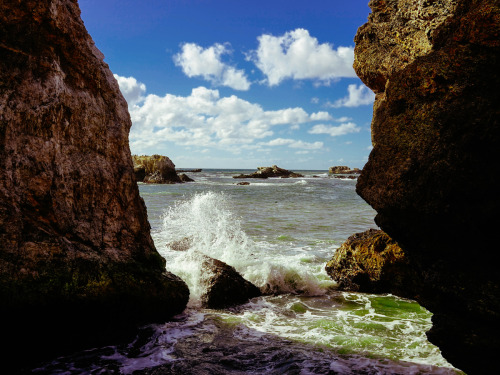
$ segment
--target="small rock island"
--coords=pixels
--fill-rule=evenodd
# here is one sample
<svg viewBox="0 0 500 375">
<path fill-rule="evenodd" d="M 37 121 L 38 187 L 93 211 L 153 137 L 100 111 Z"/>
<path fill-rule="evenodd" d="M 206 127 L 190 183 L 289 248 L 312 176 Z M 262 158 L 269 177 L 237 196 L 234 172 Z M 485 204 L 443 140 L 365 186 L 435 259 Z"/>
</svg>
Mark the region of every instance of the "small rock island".
<svg viewBox="0 0 500 375">
<path fill-rule="evenodd" d="M 296 178 L 305 177 L 301 174 L 297 173 L 284 169 L 280 168 L 275 165 L 271 167 L 257 167 L 258 171 L 251 174 L 242 174 L 232 177 L 235 178 L 250 178 L 265 179 L 274 177 L 287 178 Z"/>
</svg>

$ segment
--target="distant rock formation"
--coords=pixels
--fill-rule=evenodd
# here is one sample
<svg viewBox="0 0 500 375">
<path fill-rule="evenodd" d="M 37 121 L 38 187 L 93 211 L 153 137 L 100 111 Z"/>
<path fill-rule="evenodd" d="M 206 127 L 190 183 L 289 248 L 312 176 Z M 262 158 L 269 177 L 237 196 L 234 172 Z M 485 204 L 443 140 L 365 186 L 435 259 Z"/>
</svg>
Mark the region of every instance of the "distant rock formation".
<svg viewBox="0 0 500 375">
<path fill-rule="evenodd" d="M 202 305 L 207 308 L 219 309 L 245 303 L 250 299 L 261 295 L 260 289 L 250 282 L 244 279 L 234 268 L 219 260 L 203 255 L 202 270 L 203 274 L 203 278 L 202 282 L 208 290 L 201 296 Z"/>
<path fill-rule="evenodd" d="M 232 177 L 235 178 L 256 178 L 265 179 L 273 177 L 288 178 L 293 178 L 304 177 L 303 175 L 284 169 L 280 168 L 275 165 L 271 167 L 257 167 L 258 171 L 248 175 L 242 174 Z"/>
<path fill-rule="evenodd" d="M 152 240 L 144 202 L 140 199 L 127 139 L 131 123 L 126 103 L 110 70 L 85 29 L 76 0 L 1 0 L 0 5 L 0 308 L 2 319 L 2 368 L 12 361 L 17 368 L 45 355 L 106 343 L 130 333 L 137 324 L 162 321 L 184 309 L 189 293 L 186 284 L 176 276 L 165 272 L 165 260 L 157 253 Z"/>
<path fill-rule="evenodd" d="M 372 126 L 373 150 L 357 182 L 357 191 L 377 212 L 376 223 L 401 245 L 412 266 L 419 274 L 422 290 L 416 300 L 432 312 L 433 327 L 428 333 L 429 340 L 440 348 L 444 357 L 457 367 L 469 374 L 484 374 L 497 372 L 497 355 L 500 350 L 500 337 L 494 327 L 500 325 L 500 274 L 496 263 L 497 246 L 493 245 L 500 209 L 497 177 L 500 173 L 498 159 L 500 136 L 500 7 L 498 0 L 442 0 L 437 1 L 375 0 L 369 2 L 373 12 L 369 17 L 369 22 L 360 28 L 355 39 L 355 70 L 364 83 L 376 93 Z"/>
<path fill-rule="evenodd" d="M 419 284 L 417 280 L 415 271 L 411 268 L 402 250 L 397 243 L 381 230 L 370 229 L 364 232 L 353 235 L 335 251 L 333 258 L 327 263 L 325 269 L 328 275 L 337 283 L 340 290 L 364 292 L 369 293 L 390 293 L 409 298 L 416 298 Z"/>
<path fill-rule="evenodd" d="M 179 173 L 197 173 L 202 172 L 202 169 L 193 169 L 189 170 L 183 169 L 176 169 L 176 172 Z"/>
<path fill-rule="evenodd" d="M 357 174 L 361 173 L 361 170 L 357 168 L 351 169 L 347 166 L 334 166 L 329 168 L 329 174 Z"/>
<path fill-rule="evenodd" d="M 161 184 L 167 184 L 180 183 L 184 182 L 176 172 L 174 163 L 169 158 L 165 156 L 155 154 L 151 156 L 140 155 L 142 156 L 134 155 L 132 157 L 134 168 L 134 172 L 138 182 Z"/>
</svg>

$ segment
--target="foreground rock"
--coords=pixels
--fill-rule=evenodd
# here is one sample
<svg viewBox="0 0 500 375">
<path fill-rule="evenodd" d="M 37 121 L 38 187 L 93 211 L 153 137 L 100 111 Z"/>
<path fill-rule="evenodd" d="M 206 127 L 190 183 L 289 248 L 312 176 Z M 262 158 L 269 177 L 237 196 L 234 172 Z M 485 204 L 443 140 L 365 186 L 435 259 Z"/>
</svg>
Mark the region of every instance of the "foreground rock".
<svg viewBox="0 0 500 375">
<path fill-rule="evenodd" d="M 415 272 L 411 269 L 403 251 L 396 242 L 381 230 L 370 229 L 370 230 L 352 235 L 341 247 L 337 249 L 332 259 L 327 263 L 325 268 L 328 275 L 337 282 L 340 290 L 364 292 L 369 293 L 389 293 L 409 298 L 415 298 L 418 288 L 418 284 Z"/>
<path fill-rule="evenodd" d="M 293 178 L 304 177 L 303 175 L 284 169 L 280 168 L 275 165 L 271 167 L 258 167 L 258 171 L 251 174 L 245 175 L 246 174 L 241 174 L 237 176 L 233 176 L 233 178 L 258 178 L 265 179 L 273 177 L 289 178 Z"/>
<path fill-rule="evenodd" d="M 357 174 L 361 173 L 361 170 L 357 168 L 351 169 L 347 166 L 335 166 L 329 168 L 329 174 Z"/>
<path fill-rule="evenodd" d="M 128 145 L 128 135 L 131 124 L 126 103 L 111 72 L 84 27 L 76 0 L 32 0 L 20 1 L 5 0 L 0 3 L 0 313 L 2 317 L 2 368 L 9 367 L 9 360 L 17 367 L 47 355 L 107 343 L 132 333 L 137 324 L 163 321 L 184 309 L 189 293 L 186 284 L 174 275 L 165 272 L 165 261 L 157 252 L 152 241 L 144 202 L 139 196 Z"/>
<path fill-rule="evenodd" d="M 232 267 L 221 261 L 211 258 L 207 256 L 203 256 L 202 266 L 203 278 L 202 282 L 207 287 L 207 291 L 201 297 L 202 305 L 207 308 L 219 309 L 245 303 L 250 299 L 261 295 L 259 288 L 245 279 Z"/>
<path fill-rule="evenodd" d="M 136 179 L 139 182 L 159 184 L 167 184 L 180 183 L 184 182 L 176 172 L 174 163 L 169 158 L 165 156 L 155 154 L 151 156 L 141 155 L 142 156 L 134 155 L 132 157 Z"/>
<path fill-rule="evenodd" d="M 500 337 L 494 327 L 500 324 L 500 273 L 493 259 L 498 254 L 497 246 L 491 246 L 497 227 L 500 197 L 496 180 L 500 172 L 498 153 L 500 142 L 500 69 L 500 6 L 497 0 L 456 0 L 428 1 L 390 0 L 369 2 L 373 11 L 368 23 L 360 28 L 355 40 L 355 69 L 364 83 L 376 92 L 372 125 L 373 149 L 357 183 L 357 192 L 378 211 L 376 223 L 401 245 L 412 267 L 418 272 L 423 289 L 416 300 L 433 313 L 433 326 L 428 335 L 430 341 L 439 346 L 445 358 L 469 374 L 497 373 L 497 355 L 500 350 Z"/>
</svg>

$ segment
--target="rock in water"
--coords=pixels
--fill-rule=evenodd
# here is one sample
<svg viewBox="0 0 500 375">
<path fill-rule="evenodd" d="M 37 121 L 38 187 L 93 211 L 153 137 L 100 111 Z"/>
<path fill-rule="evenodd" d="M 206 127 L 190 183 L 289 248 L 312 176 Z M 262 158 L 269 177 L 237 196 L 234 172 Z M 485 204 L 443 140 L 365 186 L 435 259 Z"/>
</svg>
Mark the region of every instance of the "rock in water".
<svg viewBox="0 0 500 375">
<path fill-rule="evenodd" d="M 76 0 L 1 0 L 0 8 L 0 292 L 2 324 L 3 358 L 14 360 L 20 356 L 24 363 L 44 355 L 109 342 L 138 324 L 164 320 L 184 309 L 189 293 L 186 284 L 177 277 L 165 272 L 165 261 L 157 252 L 152 241 L 144 203 L 139 196 L 128 143 L 128 134 L 131 123 L 126 103 L 110 70 L 85 29 Z"/>
<path fill-rule="evenodd" d="M 244 303 L 250 299 L 261 295 L 260 289 L 250 282 L 246 280 L 232 267 L 223 262 L 201 254 L 202 258 L 203 285 L 204 283 L 208 290 L 201 296 L 202 305 L 207 308 L 220 309 Z"/>
<path fill-rule="evenodd" d="M 495 373 L 498 367 L 496 357 L 500 349 L 500 337 L 494 327 L 500 323 L 500 274 L 493 259 L 499 250 L 491 244 L 500 210 L 497 177 L 499 173 L 498 153 L 500 142 L 500 4 L 498 0 L 450 0 L 428 1 L 395 0 L 372 0 L 369 22 L 360 28 L 355 39 L 355 68 L 362 81 L 376 93 L 372 126 L 373 149 L 357 183 L 357 191 L 377 212 L 376 223 L 401 245 L 412 266 L 419 275 L 423 290 L 416 300 L 433 313 L 433 326 L 428 335 L 452 364 L 470 374 Z"/>
<path fill-rule="evenodd" d="M 355 291 L 370 293 L 389 293 L 409 298 L 414 298 L 419 287 L 415 273 L 409 265 L 403 251 L 396 242 L 381 230 L 370 229 L 370 230 L 352 235 L 341 247 L 337 249 L 332 259 L 327 263 L 325 268 L 328 275 L 337 282 L 340 290 Z"/>
<path fill-rule="evenodd" d="M 167 184 L 180 183 L 184 182 L 177 173 L 175 169 L 175 166 L 171 159 L 165 156 L 156 154 L 151 156 L 142 155 L 142 156 L 133 155 L 132 158 L 137 180 L 147 183 Z M 144 169 L 144 176 L 142 176 L 141 167 Z"/>
</svg>

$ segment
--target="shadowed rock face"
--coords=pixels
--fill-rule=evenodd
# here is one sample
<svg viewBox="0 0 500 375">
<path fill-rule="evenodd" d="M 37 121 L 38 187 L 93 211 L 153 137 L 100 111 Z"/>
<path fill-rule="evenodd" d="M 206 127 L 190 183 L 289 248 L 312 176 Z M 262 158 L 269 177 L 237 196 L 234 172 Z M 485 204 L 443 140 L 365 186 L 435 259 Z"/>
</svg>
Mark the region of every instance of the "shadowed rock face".
<svg viewBox="0 0 500 375">
<path fill-rule="evenodd" d="M 359 29 L 355 41 L 355 69 L 360 77 L 376 94 L 372 127 L 373 150 L 357 184 L 357 191 L 378 212 L 376 223 L 401 245 L 421 280 L 422 289 L 417 301 L 434 313 L 433 326 L 428 335 L 431 342 L 437 344 L 450 362 L 468 373 L 494 373 L 500 344 L 498 334 L 492 327 L 499 324 L 500 316 L 499 274 L 492 259 L 498 250 L 491 242 L 500 206 L 497 177 L 499 173 L 498 152 L 500 141 L 499 69 L 500 63 L 500 3 L 493 0 L 443 0 L 427 1 L 393 0 L 372 0 L 369 22 Z"/>
<path fill-rule="evenodd" d="M 68 350 L 106 340 L 121 331 L 140 323 L 163 320 L 183 310 L 189 293 L 185 284 L 175 276 L 164 272 L 165 261 L 157 252 L 152 241 L 145 206 L 138 193 L 128 143 L 128 134 L 131 124 L 126 103 L 103 57 L 84 28 L 76 0 L 2 0 L 0 7 L 0 289 L 3 340 L 13 353 L 27 358 L 60 347 Z M 46 345 L 48 336 L 53 345 Z"/>
</svg>

